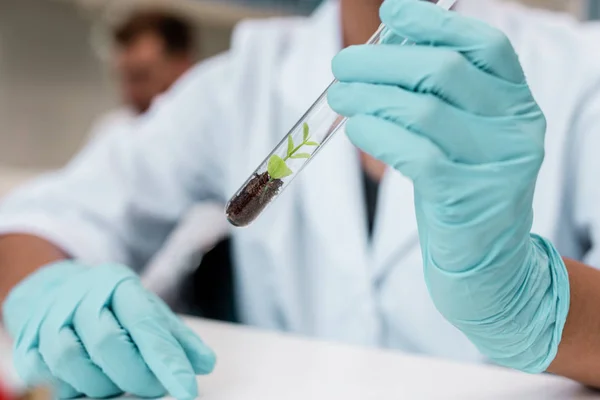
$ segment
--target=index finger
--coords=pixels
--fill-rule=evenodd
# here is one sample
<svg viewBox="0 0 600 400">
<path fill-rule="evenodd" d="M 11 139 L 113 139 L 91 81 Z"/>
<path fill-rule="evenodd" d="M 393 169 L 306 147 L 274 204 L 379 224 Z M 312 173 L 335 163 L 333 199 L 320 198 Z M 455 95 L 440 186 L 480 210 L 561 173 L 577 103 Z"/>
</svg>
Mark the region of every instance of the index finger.
<svg viewBox="0 0 600 400">
<path fill-rule="evenodd" d="M 169 322 L 154 305 L 137 281 L 127 281 L 120 284 L 113 294 L 112 303 L 112 309 L 119 322 L 126 330 L 139 350 L 144 360 L 157 378 L 172 396 L 180 400 L 185 399 L 194 399 L 197 395 L 196 375 L 184 350 L 169 329 Z"/>
<path fill-rule="evenodd" d="M 472 63 L 479 68 L 502 79 L 515 83 L 523 83 L 525 78 L 517 56 L 508 38 L 500 31 L 481 21 L 463 16 L 456 12 L 449 12 L 427 1 L 411 0 L 386 0 L 380 8 L 380 17 L 384 24 L 395 34 L 408 39 L 418 45 L 431 45 L 437 47 L 444 47 L 461 53 Z"/>
</svg>

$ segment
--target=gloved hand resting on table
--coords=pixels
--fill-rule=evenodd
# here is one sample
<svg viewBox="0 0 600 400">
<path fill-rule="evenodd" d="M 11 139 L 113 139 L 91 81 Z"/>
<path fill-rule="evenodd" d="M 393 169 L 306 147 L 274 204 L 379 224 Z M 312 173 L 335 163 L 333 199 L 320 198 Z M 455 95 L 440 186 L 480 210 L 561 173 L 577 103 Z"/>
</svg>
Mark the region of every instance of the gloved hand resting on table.
<svg viewBox="0 0 600 400">
<path fill-rule="evenodd" d="M 59 397 L 68 398 L 83 395 L 99 398 L 113 396 L 126 392 L 143 397 L 157 397 L 165 394 L 165 390 L 178 399 L 191 399 L 197 396 L 196 374 L 205 374 L 212 371 L 215 361 L 215 354 L 167 308 L 162 301 L 142 287 L 137 276 L 128 268 L 117 265 L 103 265 L 90 268 L 71 261 L 64 261 L 44 267 L 14 288 L 4 303 L 3 312 L 6 327 L 15 341 L 14 359 L 17 371 L 27 384 L 53 383 Z"/>
<path fill-rule="evenodd" d="M 569 281 L 563 261 L 551 243 L 531 233 L 533 196 L 537 177 L 544 155 L 545 117 L 533 98 L 514 50 L 503 34 L 481 22 L 442 10 L 429 3 L 412 0 L 387 0 L 381 8 L 381 18 L 395 35 L 408 38 L 417 45 L 411 46 L 386 45 L 353 47 L 341 52 L 333 62 L 334 75 L 341 81 L 329 91 L 329 102 L 335 111 L 349 117 L 346 132 L 355 145 L 403 173 L 414 181 L 414 197 L 427 286 L 437 307 L 446 318 L 465 333 L 481 352 L 500 364 L 529 372 L 544 372 L 555 357 L 569 308 Z"/>
</svg>

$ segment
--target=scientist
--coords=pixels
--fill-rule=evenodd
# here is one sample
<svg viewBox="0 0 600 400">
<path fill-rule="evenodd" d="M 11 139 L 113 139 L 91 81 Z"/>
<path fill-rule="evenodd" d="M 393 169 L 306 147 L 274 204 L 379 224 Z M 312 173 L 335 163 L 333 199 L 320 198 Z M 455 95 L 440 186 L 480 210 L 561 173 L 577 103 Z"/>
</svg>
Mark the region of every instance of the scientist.
<svg viewBox="0 0 600 400">
<path fill-rule="evenodd" d="M 135 10 L 111 29 L 111 66 L 117 81 L 122 101 L 121 107 L 102 115 L 92 128 L 91 139 L 82 152 L 82 156 L 93 151 L 93 147 L 104 147 L 106 141 L 111 142 L 138 132 L 136 126 L 145 116 L 153 103 L 158 102 L 162 94 L 196 64 L 198 47 L 195 30 L 189 21 L 173 12 L 160 9 Z M 189 270 L 198 267 L 201 257 L 200 250 L 209 247 L 227 233 L 229 228 L 219 205 L 203 202 L 190 208 L 180 219 L 163 244 L 148 261 L 145 265 L 138 266 L 142 273 L 142 283 L 171 304 L 176 304 L 177 297 L 176 288 Z"/>
<path fill-rule="evenodd" d="M 387 0 L 380 15 L 398 36 L 411 38 L 417 46 L 351 47 L 334 58 L 333 73 L 341 82 L 331 90 L 329 102 L 337 112 L 351 117 L 345 135 L 337 136 L 255 224 L 234 234 L 237 299 L 243 323 L 357 344 L 388 347 L 467 361 L 490 361 L 528 372 L 550 371 L 600 388 L 600 323 L 596 307 L 600 302 L 600 272 L 561 255 L 599 266 L 598 159 L 600 115 L 600 63 L 595 50 L 600 32 L 580 26 L 568 18 L 489 1 L 461 0 L 456 13 L 445 12 L 423 1 Z M 15 339 L 15 364 L 26 382 L 53 381 L 64 398 L 85 394 L 101 398 L 125 391 L 142 396 L 160 396 L 165 390 L 181 400 L 197 395 L 195 375 L 212 371 L 215 355 L 152 294 L 144 290 L 128 266 L 142 265 L 163 241 L 184 211 L 198 200 L 216 198 L 225 202 L 333 77 L 330 61 L 343 46 L 364 42 L 379 24 L 377 0 L 326 2 L 313 18 L 244 23 L 236 32 L 230 52 L 200 65 L 179 82 L 141 128 L 145 132 L 94 149 L 64 170 L 25 187 L 4 202 L 0 216 L 0 280 L 5 324 Z M 363 199 L 363 181 L 376 181 L 377 201 Z M 202 93 L 215 93 L 209 101 L 202 101 Z"/>
<path fill-rule="evenodd" d="M 150 108 L 154 102 L 191 68 L 195 65 L 196 44 L 192 27 L 180 17 L 160 10 L 148 10 L 134 12 L 111 29 L 110 38 L 111 49 L 110 56 L 110 68 L 117 81 L 121 99 L 121 106 L 98 117 L 91 129 L 90 141 L 85 145 L 92 146 L 104 146 L 103 141 L 118 140 L 118 137 L 136 132 L 135 126 Z"/>
<path fill-rule="evenodd" d="M 114 68 L 117 74 L 124 104 L 135 115 L 140 115 L 148 111 L 156 97 L 165 92 L 195 64 L 197 49 L 197 45 L 194 30 L 188 21 L 179 16 L 160 10 L 148 10 L 135 12 L 113 30 L 113 40 L 116 47 L 114 55 Z"/>
</svg>

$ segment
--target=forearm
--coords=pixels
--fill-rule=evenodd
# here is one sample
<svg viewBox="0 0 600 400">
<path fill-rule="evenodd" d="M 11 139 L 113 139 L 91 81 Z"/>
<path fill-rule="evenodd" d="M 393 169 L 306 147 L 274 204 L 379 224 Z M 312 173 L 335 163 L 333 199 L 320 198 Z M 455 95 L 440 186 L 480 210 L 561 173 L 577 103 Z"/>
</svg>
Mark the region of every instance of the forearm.
<svg viewBox="0 0 600 400">
<path fill-rule="evenodd" d="M 35 236 L 18 234 L 10 235 L 0 236 L 0 304 L 2 303 L 12 288 L 23 279 L 42 266 L 68 257 L 62 250 L 45 240 Z"/>
<path fill-rule="evenodd" d="M 600 388 L 600 271 L 588 266 L 569 259 L 564 259 L 568 271 L 570 283 L 570 308 L 557 356 L 551 365 L 548 371 L 555 374 L 567 377 L 596 388 Z"/>
</svg>

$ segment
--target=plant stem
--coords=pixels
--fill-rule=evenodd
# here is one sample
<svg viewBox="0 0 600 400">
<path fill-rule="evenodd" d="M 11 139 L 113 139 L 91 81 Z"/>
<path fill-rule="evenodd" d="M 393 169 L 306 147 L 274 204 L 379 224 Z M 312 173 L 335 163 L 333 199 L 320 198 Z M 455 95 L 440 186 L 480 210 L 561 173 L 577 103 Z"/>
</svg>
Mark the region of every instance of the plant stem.
<svg viewBox="0 0 600 400">
<path fill-rule="evenodd" d="M 305 145 L 306 141 L 303 141 L 300 145 L 295 148 L 291 153 L 286 156 L 283 160 L 285 162 L 289 159 Z M 307 140 L 308 142 L 308 139 Z"/>
</svg>

